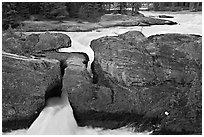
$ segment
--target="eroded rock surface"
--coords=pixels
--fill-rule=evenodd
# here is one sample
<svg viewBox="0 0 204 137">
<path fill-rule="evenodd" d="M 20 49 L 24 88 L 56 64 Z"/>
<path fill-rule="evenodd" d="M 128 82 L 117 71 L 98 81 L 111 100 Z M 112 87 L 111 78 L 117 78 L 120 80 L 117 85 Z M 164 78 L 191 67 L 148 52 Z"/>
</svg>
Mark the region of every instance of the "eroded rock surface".
<svg viewBox="0 0 204 137">
<path fill-rule="evenodd" d="M 71 94 L 69 97 L 74 110 L 79 111 L 83 110 L 87 112 L 92 111 L 99 113 L 120 114 L 135 114 L 136 117 L 134 122 L 137 122 L 141 117 L 145 119 L 158 119 L 152 123 L 160 125 L 156 130 L 186 134 L 186 133 L 195 134 L 201 134 L 201 117 L 202 109 L 201 89 L 202 51 L 201 52 L 202 39 L 200 36 L 179 34 L 167 34 L 150 36 L 148 38 L 139 32 L 135 31 L 136 32 L 128 32 L 119 36 L 109 37 L 107 36 L 91 41 L 91 47 L 94 51 L 95 57 L 92 67 L 93 75 L 93 82 L 95 85 L 90 84 L 91 79 L 87 77 L 85 68 L 83 66 L 80 70 L 78 67 L 66 68 L 63 82 L 67 83 L 66 87 L 63 86 L 63 90 L 67 90 Z M 72 80 L 67 78 L 73 77 Z"/>
</svg>

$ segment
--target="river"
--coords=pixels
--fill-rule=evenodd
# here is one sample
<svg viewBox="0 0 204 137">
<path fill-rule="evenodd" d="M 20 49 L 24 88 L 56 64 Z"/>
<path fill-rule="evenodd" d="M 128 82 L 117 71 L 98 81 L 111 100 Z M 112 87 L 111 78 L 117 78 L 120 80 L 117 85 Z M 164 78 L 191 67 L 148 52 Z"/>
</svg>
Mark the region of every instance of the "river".
<svg viewBox="0 0 204 137">
<path fill-rule="evenodd" d="M 59 50 L 61 52 L 83 52 L 87 53 L 90 59 L 90 64 L 94 58 L 94 54 L 92 50 L 89 45 L 92 40 L 104 36 L 116 36 L 123 33 L 130 31 L 134 31 L 135 30 L 140 31 L 147 37 L 151 35 L 169 33 L 174 33 L 191 34 L 202 35 L 202 12 L 161 12 L 157 12 L 141 11 L 146 16 L 150 16 L 167 15 L 175 17 L 168 20 L 176 21 L 179 25 L 171 25 L 173 26 L 165 25 L 160 25 L 145 27 L 136 26 L 128 27 L 115 27 L 102 29 L 98 29 L 90 32 L 57 32 L 67 34 L 71 38 L 72 42 L 72 47 L 68 48 L 64 48 Z M 48 106 L 44 108 L 44 109 L 39 116 L 34 122 L 29 129 L 24 129 L 13 131 L 9 133 L 3 133 L 6 134 L 14 135 L 31 134 L 84 134 L 105 135 L 107 134 L 112 135 L 128 135 L 149 134 L 152 132 L 145 132 L 139 133 L 133 132 L 133 129 L 128 128 L 124 127 L 119 129 L 111 130 L 104 130 L 100 128 L 82 127 L 78 127 L 73 115 L 71 106 L 70 105 L 65 92 L 63 98 L 53 98 L 49 100 Z"/>
</svg>

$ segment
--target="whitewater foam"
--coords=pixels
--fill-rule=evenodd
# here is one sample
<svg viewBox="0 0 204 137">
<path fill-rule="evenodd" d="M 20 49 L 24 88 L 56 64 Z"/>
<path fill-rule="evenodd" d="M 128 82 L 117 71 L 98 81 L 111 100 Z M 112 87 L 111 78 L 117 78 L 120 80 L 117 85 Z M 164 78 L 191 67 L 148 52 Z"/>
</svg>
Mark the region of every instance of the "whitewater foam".
<svg viewBox="0 0 204 137">
<path fill-rule="evenodd" d="M 31 128 L 27 129 L 16 130 L 9 133 L 4 133 L 4 135 L 139 135 L 137 134 L 147 135 L 151 133 L 152 132 L 144 132 L 140 133 L 134 132 L 134 130 L 130 128 L 124 127 L 118 129 L 110 130 L 112 129 L 104 130 L 101 128 L 81 127 L 78 126 L 73 114 L 73 111 L 68 99 L 67 93 L 63 92 L 61 97 L 55 97 L 48 100 L 47 105 L 42 111 L 38 117 L 33 123 L 30 127 Z"/>
</svg>

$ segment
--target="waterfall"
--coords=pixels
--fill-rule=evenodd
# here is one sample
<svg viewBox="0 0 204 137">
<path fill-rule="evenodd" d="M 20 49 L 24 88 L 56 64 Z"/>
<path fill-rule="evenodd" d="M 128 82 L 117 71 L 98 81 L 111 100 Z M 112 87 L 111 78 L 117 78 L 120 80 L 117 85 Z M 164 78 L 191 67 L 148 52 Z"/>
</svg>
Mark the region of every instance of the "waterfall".
<svg viewBox="0 0 204 137">
<path fill-rule="evenodd" d="M 152 132 L 145 132 L 139 133 L 135 132 L 129 128 L 123 127 L 119 129 L 111 130 L 104 130 L 100 128 L 80 127 L 78 126 L 73 114 L 73 111 L 68 99 L 67 93 L 63 92 L 62 93 L 61 97 L 55 97 L 48 100 L 47 105 L 42 111 L 38 117 L 33 123 L 27 131 L 22 130 L 22 131 L 18 133 L 32 135 L 102 135 L 106 134 L 113 135 L 137 135 L 142 134 L 142 135 L 146 134 L 150 134 Z"/>
<path fill-rule="evenodd" d="M 33 123 L 27 131 L 26 134 L 31 135 L 82 135 L 93 134 L 97 134 L 96 130 L 91 130 L 87 128 L 81 127 L 78 126 L 76 121 L 74 117 L 72 108 L 68 100 L 68 98 L 67 93 L 63 92 L 61 96 L 62 97 L 56 97 L 49 99 L 46 106 L 42 111 L 38 117 Z"/>
<path fill-rule="evenodd" d="M 71 135 L 77 134 L 78 126 L 73 114 L 73 111 L 68 100 L 68 98 L 67 93 L 63 92 L 61 96 L 62 97 L 58 97 L 52 98 L 49 100 L 48 99 L 47 105 L 43 110 L 38 117 L 30 127 L 27 133 L 30 134 L 42 134 L 40 135 L 47 134 L 56 134 L 60 135 L 61 134 L 67 134 L 65 135 L 73 134 Z"/>
</svg>

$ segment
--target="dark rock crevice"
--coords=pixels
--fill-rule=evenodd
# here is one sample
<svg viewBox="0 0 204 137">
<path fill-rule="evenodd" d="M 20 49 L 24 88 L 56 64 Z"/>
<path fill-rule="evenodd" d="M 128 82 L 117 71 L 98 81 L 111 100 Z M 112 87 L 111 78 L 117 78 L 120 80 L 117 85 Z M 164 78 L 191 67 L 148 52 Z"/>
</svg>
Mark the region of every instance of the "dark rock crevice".
<svg viewBox="0 0 204 137">
<path fill-rule="evenodd" d="M 87 112 L 80 113 L 82 112 L 74 112 L 74 114 L 78 123 L 79 126 L 90 126 L 94 128 L 113 129 L 115 129 L 123 127 L 132 128 L 134 132 L 142 132 L 146 131 L 159 130 L 159 121 L 161 121 L 161 119 L 157 118 L 153 118 L 153 119 L 142 116 L 144 115 L 139 115 L 135 113 L 119 112 L 121 113 L 112 113 L 100 111 L 101 112 L 93 111 L 87 111 Z"/>
<path fill-rule="evenodd" d="M 66 60 L 60 60 L 60 63 L 61 75 L 63 78 L 65 71 L 66 66 L 67 68 Z"/>
<path fill-rule="evenodd" d="M 61 90 L 62 88 L 62 82 L 58 82 L 58 83 L 53 84 L 46 89 L 45 94 L 45 102 L 47 102 L 47 100 L 53 97 L 60 97 L 62 92 Z"/>
</svg>

